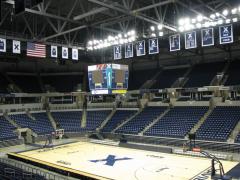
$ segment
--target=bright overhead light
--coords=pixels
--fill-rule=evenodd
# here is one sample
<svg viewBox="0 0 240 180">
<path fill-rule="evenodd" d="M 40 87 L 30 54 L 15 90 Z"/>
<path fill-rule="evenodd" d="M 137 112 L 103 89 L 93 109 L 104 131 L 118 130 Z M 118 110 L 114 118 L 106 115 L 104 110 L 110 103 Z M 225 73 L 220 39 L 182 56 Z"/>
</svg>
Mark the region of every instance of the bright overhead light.
<svg viewBox="0 0 240 180">
<path fill-rule="evenodd" d="M 227 16 L 229 12 L 227 11 L 229 10 L 225 9 L 222 14 L 225 16 Z"/>
<path fill-rule="evenodd" d="M 182 26 L 180 26 L 179 29 L 180 32 L 183 32 L 184 31 L 184 27 Z"/>
<path fill-rule="evenodd" d="M 231 10 L 232 15 L 233 14 L 236 14 L 237 12 L 237 8 L 235 8 Z"/>
<path fill-rule="evenodd" d="M 216 26 L 217 24 L 217 22 L 216 21 L 212 21 L 211 24 L 211 26 Z"/>
<path fill-rule="evenodd" d="M 91 41 L 89 41 L 88 44 L 91 45 L 94 43 Z"/>
<path fill-rule="evenodd" d="M 162 30 L 163 26 L 164 25 L 160 24 L 158 26 L 158 30 Z"/>
<path fill-rule="evenodd" d="M 156 37 L 156 34 L 154 33 L 151 34 L 152 37 Z"/>
<path fill-rule="evenodd" d="M 223 24 L 223 20 L 221 19 L 219 19 L 218 22 L 219 25 Z"/>
<path fill-rule="evenodd" d="M 217 12 L 216 15 L 218 18 L 220 15 L 220 13 Z"/>
<path fill-rule="evenodd" d="M 216 17 L 216 15 L 215 14 L 211 14 L 210 17 L 211 19 L 215 19 Z"/>
<path fill-rule="evenodd" d="M 190 22 L 190 17 L 189 19 L 188 17 L 184 19 L 184 23 L 187 24 L 191 23 Z"/>
<path fill-rule="evenodd" d="M 134 31 L 133 29 L 131 32 L 131 35 L 135 35 L 136 33 L 135 29 Z"/>
<path fill-rule="evenodd" d="M 122 34 L 119 33 L 118 36 L 120 38 L 122 38 Z"/>
<path fill-rule="evenodd" d="M 197 21 L 200 22 L 203 20 L 203 16 L 202 15 L 198 15 L 197 17 Z"/>
<path fill-rule="evenodd" d="M 163 32 L 159 32 L 159 36 L 162 37 L 163 36 Z"/>
<path fill-rule="evenodd" d="M 204 23 L 204 25 L 205 27 L 209 27 L 210 26 L 210 22 L 208 21 Z"/>
<path fill-rule="evenodd" d="M 231 19 L 226 19 L 226 23 L 229 24 L 231 21 Z"/>
<path fill-rule="evenodd" d="M 202 24 L 201 23 L 197 23 L 196 26 L 197 28 L 201 28 L 202 26 Z"/>
<path fill-rule="evenodd" d="M 124 44 L 124 40 L 122 39 L 120 39 L 119 42 L 120 44 Z"/>
<path fill-rule="evenodd" d="M 155 27 L 153 26 L 152 26 L 149 28 L 153 31 L 155 31 Z"/>
<path fill-rule="evenodd" d="M 233 22 L 237 22 L 238 20 L 238 18 L 233 18 L 232 20 Z"/>
<path fill-rule="evenodd" d="M 185 22 L 184 19 L 180 18 L 182 19 L 179 19 L 178 23 L 180 26 L 184 25 Z"/>
<path fill-rule="evenodd" d="M 192 19 L 191 21 L 194 25 L 196 23 L 196 19 Z"/>
</svg>

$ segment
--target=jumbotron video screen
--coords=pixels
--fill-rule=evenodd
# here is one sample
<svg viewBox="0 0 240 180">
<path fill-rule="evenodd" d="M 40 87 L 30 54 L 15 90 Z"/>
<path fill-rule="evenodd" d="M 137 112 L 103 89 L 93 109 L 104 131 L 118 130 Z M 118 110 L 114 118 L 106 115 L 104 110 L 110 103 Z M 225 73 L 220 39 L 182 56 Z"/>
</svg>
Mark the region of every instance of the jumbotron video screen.
<svg viewBox="0 0 240 180">
<path fill-rule="evenodd" d="M 91 91 L 92 94 L 123 94 L 127 92 L 128 86 L 128 78 L 129 74 L 128 65 L 112 64 L 100 64 L 96 65 L 88 66 L 88 71 L 89 87 Z"/>
</svg>

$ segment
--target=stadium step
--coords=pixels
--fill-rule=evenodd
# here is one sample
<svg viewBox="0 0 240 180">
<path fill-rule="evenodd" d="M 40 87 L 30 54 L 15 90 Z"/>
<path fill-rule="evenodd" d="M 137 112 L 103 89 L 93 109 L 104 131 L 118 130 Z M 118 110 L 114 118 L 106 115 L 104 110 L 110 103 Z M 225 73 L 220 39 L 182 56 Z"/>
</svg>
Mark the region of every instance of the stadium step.
<svg viewBox="0 0 240 180">
<path fill-rule="evenodd" d="M 170 110 L 170 108 L 167 108 L 164 112 L 151 123 L 143 129 L 144 130 L 140 132 L 139 135 L 142 135 L 155 124 L 161 120 L 161 118 L 165 116 Z"/>
<path fill-rule="evenodd" d="M 214 108 L 209 108 L 209 109 L 204 115 L 198 122 L 199 123 L 195 124 L 195 126 L 191 129 L 189 133 L 192 134 L 196 133 L 196 132 L 201 126 L 205 121 L 210 114 L 212 113 L 213 109 Z M 185 138 L 189 137 L 188 136 L 187 134 Z"/>
<path fill-rule="evenodd" d="M 129 118 L 125 120 L 127 121 L 125 121 L 119 125 L 113 130 L 112 129 L 111 133 L 115 133 L 116 131 L 117 130 L 124 125 L 130 121 L 140 113 L 144 110 L 143 109 L 139 109 L 139 111 Z"/>
<path fill-rule="evenodd" d="M 227 141 L 227 142 L 232 143 L 234 142 L 237 136 L 240 132 L 240 119 L 238 123 L 239 124 L 237 124 L 231 133 Z"/>
<path fill-rule="evenodd" d="M 46 110 L 46 113 L 49 120 L 51 124 L 55 131 L 57 128 L 56 121 L 54 119 L 50 111 L 51 110 Z"/>
<path fill-rule="evenodd" d="M 194 65 L 193 65 L 191 66 L 190 66 L 186 73 L 184 75 L 182 80 L 179 85 L 179 87 L 184 87 L 184 86 L 187 82 L 189 80 L 188 75 L 190 74 L 194 67 Z"/>
<path fill-rule="evenodd" d="M 36 119 L 36 118 L 32 116 L 29 110 L 27 110 L 25 111 L 27 116 L 31 119 L 35 121 Z"/>
<path fill-rule="evenodd" d="M 97 128 L 97 131 L 100 131 L 107 123 L 111 118 L 112 120 L 112 118 L 116 111 L 116 109 L 114 108 L 107 118 L 103 121 L 99 128 Z"/>
<path fill-rule="evenodd" d="M 141 87 L 140 89 L 148 89 L 152 87 L 156 82 L 156 80 L 161 73 L 163 71 L 161 70 L 155 74 L 151 79 L 146 81 Z"/>
<path fill-rule="evenodd" d="M 84 108 L 82 111 L 81 124 L 82 129 L 83 128 L 86 127 L 87 121 L 87 109 Z"/>
<path fill-rule="evenodd" d="M 6 120 L 15 127 L 17 128 L 21 128 L 16 122 L 9 117 L 7 113 L 4 113 L 3 115 Z"/>
</svg>

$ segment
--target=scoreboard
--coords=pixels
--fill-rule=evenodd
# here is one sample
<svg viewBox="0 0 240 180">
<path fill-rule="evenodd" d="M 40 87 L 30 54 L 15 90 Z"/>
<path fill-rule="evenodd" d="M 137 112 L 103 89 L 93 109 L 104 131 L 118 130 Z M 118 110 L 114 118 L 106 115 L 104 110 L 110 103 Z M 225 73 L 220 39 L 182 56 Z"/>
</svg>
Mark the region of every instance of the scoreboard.
<svg viewBox="0 0 240 180">
<path fill-rule="evenodd" d="M 91 91 L 92 94 L 124 94 L 127 92 L 128 84 L 128 78 L 129 74 L 128 65 L 112 64 L 100 64 L 96 65 L 88 66 L 88 71 L 89 87 Z"/>
</svg>

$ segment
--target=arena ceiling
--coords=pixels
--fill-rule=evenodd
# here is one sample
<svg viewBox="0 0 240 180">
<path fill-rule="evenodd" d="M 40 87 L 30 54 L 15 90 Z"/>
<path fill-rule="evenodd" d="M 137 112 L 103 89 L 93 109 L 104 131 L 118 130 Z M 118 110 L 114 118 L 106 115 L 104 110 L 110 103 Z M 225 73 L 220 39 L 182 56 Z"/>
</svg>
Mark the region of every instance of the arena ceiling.
<svg viewBox="0 0 240 180">
<path fill-rule="evenodd" d="M 49 43 L 62 44 L 70 46 L 76 45 L 84 47 L 89 39 L 98 38 L 111 34 L 122 33 L 126 32 L 131 29 L 135 29 L 140 36 L 149 31 L 149 26 L 161 23 L 163 24 L 165 33 L 173 33 L 173 31 L 176 27 L 180 17 L 190 16 L 195 16 L 201 14 L 209 14 L 221 11 L 225 8 L 229 8 L 230 9 L 239 4 L 239 0 L 43 0 L 43 3 L 31 8 L 26 8 L 24 13 L 18 15 L 14 15 L 14 0 L 2 0 L 2 16 L 0 24 L 0 35 L 10 38 L 17 38 L 21 40 L 34 41 Z"/>
</svg>

